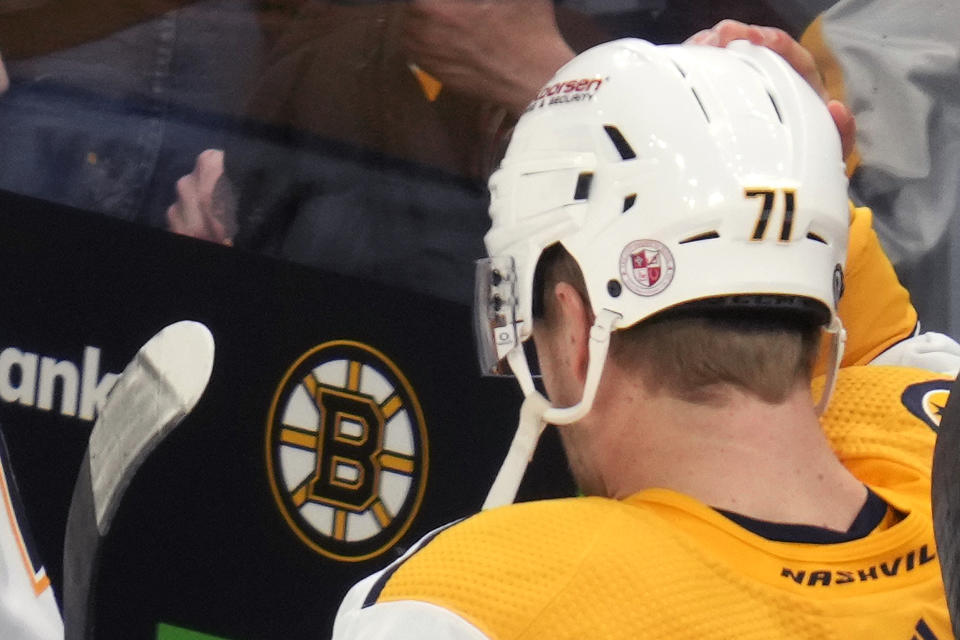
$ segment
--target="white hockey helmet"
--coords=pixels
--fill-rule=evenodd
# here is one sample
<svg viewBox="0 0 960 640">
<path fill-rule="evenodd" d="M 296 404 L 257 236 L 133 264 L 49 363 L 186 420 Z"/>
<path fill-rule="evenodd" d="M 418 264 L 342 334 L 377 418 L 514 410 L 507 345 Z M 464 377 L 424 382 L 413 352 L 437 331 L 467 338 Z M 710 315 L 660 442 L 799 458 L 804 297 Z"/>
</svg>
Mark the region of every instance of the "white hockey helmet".
<svg viewBox="0 0 960 640">
<path fill-rule="evenodd" d="M 843 331 L 836 314 L 848 237 L 847 185 L 838 131 L 822 100 L 784 59 L 767 49 L 736 41 L 725 49 L 693 45 L 658 46 L 629 38 L 604 44 L 581 54 L 558 71 L 519 120 L 502 163 L 490 180 L 492 226 L 484 239 L 490 258 L 477 262 L 476 325 L 482 366 L 490 373 L 506 358 L 527 396 L 527 419 L 563 424 L 578 420 L 589 411 L 606 355 L 609 331 L 631 326 L 666 309 L 708 300 L 715 304 L 745 304 L 819 312 L 825 327 L 836 335 L 834 357 L 838 363 Z M 597 324 L 592 331 L 587 379 L 581 403 L 569 408 L 552 408 L 535 390 L 522 348 L 533 329 L 534 272 L 543 250 L 560 242 L 581 268 Z M 517 437 L 535 444 L 539 431 Z M 529 458 L 530 452 L 512 451 L 513 457 Z"/>
</svg>

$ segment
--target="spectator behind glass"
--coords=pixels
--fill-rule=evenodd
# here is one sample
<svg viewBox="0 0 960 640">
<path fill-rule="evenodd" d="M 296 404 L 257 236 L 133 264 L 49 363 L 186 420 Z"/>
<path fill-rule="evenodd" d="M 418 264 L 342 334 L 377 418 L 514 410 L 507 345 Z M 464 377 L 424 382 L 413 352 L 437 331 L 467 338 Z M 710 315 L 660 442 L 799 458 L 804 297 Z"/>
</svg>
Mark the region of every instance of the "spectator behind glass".
<svg viewBox="0 0 960 640">
<path fill-rule="evenodd" d="M 960 48 L 948 29 L 960 18 L 960 6 L 940 0 L 923 0 L 923 11 L 882 0 L 805 3 L 793 0 L 739 3 L 696 0 L 642 0 L 613 3 L 585 0 L 564 1 L 558 19 L 572 48 L 559 36 L 550 2 L 415 0 L 403 3 L 363 3 L 363 7 L 321 2 L 303 2 L 277 34 L 252 113 L 277 127 L 271 143 L 242 156 L 227 154 L 226 165 L 239 184 L 240 244 L 300 261 L 402 283 L 455 298 L 468 276 L 468 257 L 475 254 L 479 224 L 472 212 L 479 204 L 472 184 L 411 177 L 390 160 L 413 159 L 415 175 L 424 166 L 441 167 L 461 177 L 464 156 L 437 151 L 451 139 L 460 150 L 496 149 L 497 106 L 516 116 L 554 69 L 576 51 L 599 40 L 629 35 L 661 42 L 675 42 L 725 16 L 779 27 L 811 47 L 833 97 L 843 99 L 863 116 L 851 192 L 855 198 L 875 207 L 880 234 L 914 295 L 927 329 L 960 332 L 960 300 L 948 283 L 960 277 L 960 259 L 951 261 L 950 226 L 958 224 L 959 184 L 950 168 L 959 156 L 951 151 L 960 138 L 955 96 Z M 215 221 L 224 208 L 212 205 L 211 165 L 220 165 L 219 155 L 198 158 L 197 173 L 180 191 L 182 200 L 170 209 L 171 228 L 221 241 L 231 225 Z M 389 249 L 347 212 L 404 209 L 403 200 L 424 213 L 436 202 L 451 205 L 449 217 L 391 218 L 385 228 L 402 240 Z M 410 63 L 432 75 L 439 97 L 432 104 L 404 67 Z M 488 108 L 486 137 L 465 136 L 475 103 Z M 437 231 L 427 245 L 406 237 L 411 224 Z M 349 184 L 381 180 L 374 194 Z M 343 171 L 317 169 L 310 154 Z M 385 155 L 358 160 L 358 147 Z M 575 43 L 569 37 L 573 26 L 588 34 Z M 474 163 L 468 176 L 489 162 Z M 892 149 L 907 149 L 902 160 Z M 453 234 L 440 231 L 454 224 Z M 209 183 L 206 194 L 196 188 Z"/>
<path fill-rule="evenodd" d="M 0 188 L 159 227 L 166 226 L 164 211 L 171 200 L 176 179 L 189 172 L 200 150 L 222 145 L 223 135 L 244 103 L 244 93 L 259 65 L 260 35 L 251 0 L 136 0 L 121 2 L 63 0 L 16 7 L 0 13 L 0 41 L 11 84 L 0 105 Z"/>
<path fill-rule="evenodd" d="M 465 303 L 469 302 L 474 260 L 482 253 L 481 238 L 486 226 L 486 181 L 508 113 L 491 97 L 470 94 L 436 83 L 418 71 L 401 43 L 408 17 L 405 2 L 347 3 L 308 1 L 289 7 L 284 18 L 263 26 L 268 53 L 247 113 L 259 125 L 230 140 L 223 155 L 208 153 L 180 185 L 179 198 L 166 212 L 172 229 L 184 232 L 199 228 L 206 238 L 220 242 L 230 239 L 219 232 L 230 225 L 215 220 L 224 209 L 211 194 L 216 184 L 223 193 L 218 164 L 224 163 L 237 200 L 237 245 L 339 272 L 369 278 Z M 583 16 L 574 16 L 567 38 L 586 46 L 602 39 Z M 549 1 L 526 4 L 526 15 L 542 14 L 552 30 L 558 30 Z M 514 9 L 518 2 L 493 3 Z M 513 33 L 518 37 L 527 32 L 518 26 Z"/>
</svg>

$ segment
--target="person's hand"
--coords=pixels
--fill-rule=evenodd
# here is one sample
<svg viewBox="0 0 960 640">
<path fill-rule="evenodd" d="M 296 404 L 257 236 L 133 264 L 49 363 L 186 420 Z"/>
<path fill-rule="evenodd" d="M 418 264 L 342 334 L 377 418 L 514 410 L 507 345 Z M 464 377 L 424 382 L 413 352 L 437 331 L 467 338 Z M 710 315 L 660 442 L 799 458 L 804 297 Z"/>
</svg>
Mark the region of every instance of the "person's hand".
<svg viewBox="0 0 960 640">
<path fill-rule="evenodd" d="M 192 172 L 180 178 L 176 183 L 177 201 L 168 208 L 166 213 L 169 230 L 187 236 L 230 245 L 236 232 L 236 204 L 232 186 L 224 171 L 224 154 L 222 150 L 208 149 L 198 155 Z"/>
<path fill-rule="evenodd" d="M 501 105 L 514 115 L 520 115 L 539 90 L 562 65 L 574 57 L 574 53 L 566 43 L 558 30 L 551 0 L 410 0 L 406 4 L 402 41 L 408 60 L 436 78 L 449 90 L 475 97 Z"/>
<path fill-rule="evenodd" d="M 6 91 L 9 86 L 9 79 L 5 67 L 3 63 L 2 56 L 0 56 L 0 94 L 2 94 Z"/>
<path fill-rule="evenodd" d="M 841 102 L 830 98 L 812 54 L 783 30 L 775 28 L 745 24 L 734 20 L 723 20 L 713 27 L 699 32 L 688 39 L 687 43 L 723 47 L 735 40 L 747 40 L 754 44 L 764 46 L 776 52 L 788 62 L 810 85 L 824 100 L 840 134 L 844 158 L 848 158 L 854 148 L 856 128 L 854 116 L 848 107 Z"/>
</svg>

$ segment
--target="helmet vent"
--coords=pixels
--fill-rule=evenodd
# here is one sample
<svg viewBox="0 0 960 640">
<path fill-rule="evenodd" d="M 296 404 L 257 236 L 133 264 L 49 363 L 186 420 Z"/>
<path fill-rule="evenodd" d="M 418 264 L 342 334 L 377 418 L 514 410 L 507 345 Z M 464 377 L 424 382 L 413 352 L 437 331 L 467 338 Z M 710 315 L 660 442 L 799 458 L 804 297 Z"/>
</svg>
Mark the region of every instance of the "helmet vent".
<svg viewBox="0 0 960 640">
<path fill-rule="evenodd" d="M 691 87 L 691 91 L 699 106 L 704 115 L 705 118 L 708 123 L 710 122 L 710 118 L 708 113 L 696 90 Z"/>
<path fill-rule="evenodd" d="M 718 232 L 714 230 L 706 232 L 692 236 L 680 241 L 679 244 L 684 244 L 719 238 L 720 236 Z"/>
<path fill-rule="evenodd" d="M 768 91 L 768 96 L 779 120 L 783 125 L 784 120 L 781 112 L 775 98 L 774 98 L 773 94 Z"/>
<path fill-rule="evenodd" d="M 605 125 L 604 129 L 607 134 L 615 146 L 619 154 L 623 160 L 628 160 L 636 158 L 636 154 L 617 127 L 610 125 Z"/>
<path fill-rule="evenodd" d="M 622 212 L 626 213 L 625 212 L 632 208 L 635 203 L 637 198 L 637 193 L 631 194 L 624 198 L 624 200 Z"/>
<path fill-rule="evenodd" d="M 584 200 L 588 199 L 594 173 L 590 172 L 581 172 L 578 177 L 574 195 L 574 200 Z"/>
<path fill-rule="evenodd" d="M 806 236 L 808 239 L 827 245 L 829 244 L 825 239 L 817 234 L 812 232 L 808 232 Z"/>
</svg>

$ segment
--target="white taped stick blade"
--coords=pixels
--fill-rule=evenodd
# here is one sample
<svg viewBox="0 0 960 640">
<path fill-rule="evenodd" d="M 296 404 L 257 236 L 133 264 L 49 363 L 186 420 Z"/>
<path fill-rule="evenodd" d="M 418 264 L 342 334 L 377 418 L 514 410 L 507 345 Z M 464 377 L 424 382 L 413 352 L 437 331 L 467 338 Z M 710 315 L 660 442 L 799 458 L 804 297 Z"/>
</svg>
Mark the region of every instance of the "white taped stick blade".
<svg viewBox="0 0 960 640">
<path fill-rule="evenodd" d="M 177 425 L 193 408 L 200 398 L 210 378 L 214 357 L 214 339 L 205 325 L 192 321 L 182 321 L 165 327 L 144 345 L 125 369 L 111 392 L 90 436 L 89 447 L 90 472 L 97 526 L 101 535 L 105 535 L 120 497 L 143 460 L 171 429 Z"/>
</svg>

